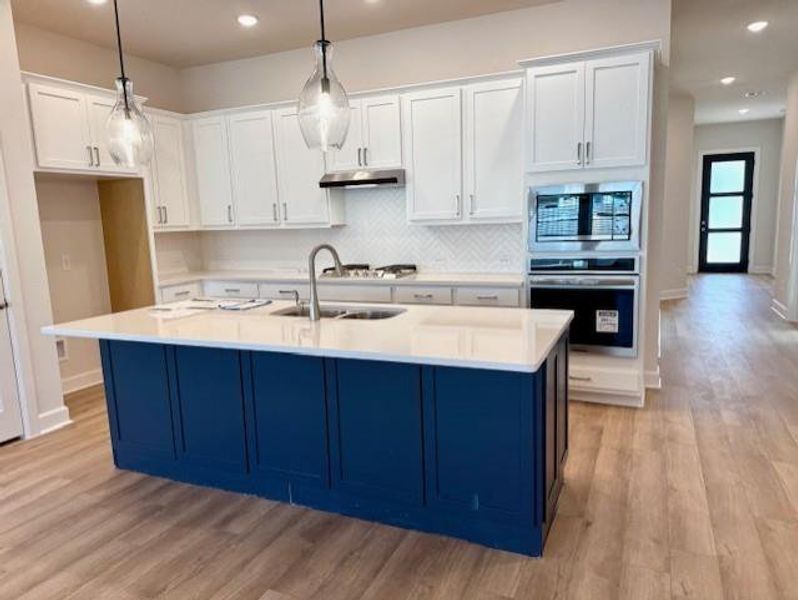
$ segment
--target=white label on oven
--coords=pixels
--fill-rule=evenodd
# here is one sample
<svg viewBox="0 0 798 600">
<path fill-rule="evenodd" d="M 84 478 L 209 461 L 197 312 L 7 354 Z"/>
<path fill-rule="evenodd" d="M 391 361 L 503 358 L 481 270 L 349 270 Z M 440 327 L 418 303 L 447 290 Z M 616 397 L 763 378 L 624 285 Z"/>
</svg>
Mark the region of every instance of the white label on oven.
<svg viewBox="0 0 798 600">
<path fill-rule="evenodd" d="M 596 331 L 600 333 L 618 333 L 619 329 L 619 311 L 615 310 L 596 310 Z"/>
</svg>

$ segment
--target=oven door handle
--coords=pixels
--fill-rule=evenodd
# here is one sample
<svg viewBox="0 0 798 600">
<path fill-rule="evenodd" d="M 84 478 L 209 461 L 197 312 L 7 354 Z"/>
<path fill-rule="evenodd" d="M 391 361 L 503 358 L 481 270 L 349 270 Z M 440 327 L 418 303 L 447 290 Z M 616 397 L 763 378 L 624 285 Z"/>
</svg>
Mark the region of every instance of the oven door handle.
<svg viewBox="0 0 798 600">
<path fill-rule="evenodd" d="M 550 286 L 584 288 L 609 288 L 618 289 L 635 288 L 638 284 L 638 278 L 620 278 L 578 277 L 563 278 L 561 277 L 538 277 L 532 276 L 530 279 L 530 287 L 545 287 Z"/>
</svg>

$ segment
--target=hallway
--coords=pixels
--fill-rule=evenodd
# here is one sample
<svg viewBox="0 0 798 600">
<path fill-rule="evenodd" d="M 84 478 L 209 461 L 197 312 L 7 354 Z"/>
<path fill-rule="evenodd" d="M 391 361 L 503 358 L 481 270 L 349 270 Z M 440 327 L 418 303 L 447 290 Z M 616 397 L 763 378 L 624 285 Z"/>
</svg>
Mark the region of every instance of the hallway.
<svg viewBox="0 0 798 600">
<path fill-rule="evenodd" d="M 106 414 L 100 390 L 91 390 L 72 397 L 70 404 L 76 423 L 53 435 L 0 448 L 0 599 L 80 598 L 126 600 L 143 598 L 330 599 L 552 599 L 747 598 L 753 600 L 798 597 L 798 328 L 785 323 L 769 310 L 768 279 L 736 275 L 702 275 L 691 280 L 691 298 L 663 305 L 663 391 L 650 393 L 645 410 L 573 403 L 565 492 L 542 560 L 535 560 L 448 539 L 115 470 L 111 461 Z"/>
</svg>

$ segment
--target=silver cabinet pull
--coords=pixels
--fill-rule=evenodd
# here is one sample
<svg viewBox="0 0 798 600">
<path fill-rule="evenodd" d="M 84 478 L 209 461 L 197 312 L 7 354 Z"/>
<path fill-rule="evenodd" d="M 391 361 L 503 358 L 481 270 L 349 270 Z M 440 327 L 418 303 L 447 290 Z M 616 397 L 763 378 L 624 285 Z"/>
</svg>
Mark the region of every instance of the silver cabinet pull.
<svg viewBox="0 0 798 600">
<path fill-rule="evenodd" d="M 591 146 L 592 142 L 588 141 L 587 143 L 586 141 L 585 158 L 585 164 L 591 164 Z"/>
<path fill-rule="evenodd" d="M 96 166 L 99 167 L 101 166 L 101 162 L 99 149 L 96 145 L 94 148 L 94 152 L 96 161 Z"/>
<path fill-rule="evenodd" d="M 274 223 L 279 221 L 277 203 L 273 203 L 273 219 Z"/>
<path fill-rule="evenodd" d="M 475 194 L 471 193 L 469 196 L 470 203 L 469 208 L 469 213 L 470 215 L 474 215 L 475 211 Z"/>
<path fill-rule="evenodd" d="M 498 301 L 498 295 L 486 295 L 482 296 L 476 296 L 477 300 L 484 301 Z"/>
<path fill-rule="evenodd" d="M 0 304 L 0 311 L 2 311 L 10 307 L 9 303 L 6 300 L 3 300 Z"/>
<path fill-rule="evenodd" d="M 362 148 L 359 147 L 358 150 L 358 166 L 362 166 Z"/>
<path fill-rule="evenodd" d="M 569 379 L 575 381 L 588 382 L 592 381 L 592 377 L 586 376 L 579 376 L 569 375 Z"/>
<path fill-rule="evenodd" d="M 577 143 L 577 165 L 582 165 L 582 143 L 581 141 Z"/>
<path fill-rule="evenodd" d="M 165 204 L 163 207 L 164 217 L 164 221 L 163 219 L 164 224 L 168 224 L 168 208 Z"/>
<path fill-rule="evenodd" d="M 368 149 L 369 148 L 365 147 L 363 149 L 363 160 L 364 166 L 368 166 Z"/>
<path fill-rule="evenodd" d="M 412 296 L 416 299 L 420 299 L 429 300 L 433 299 L 433 294 L 415 294 Z"/>
<path fill-rule="evenodd" d="M 86 148 L 88 152 L 89 156 L 89 165 L 90 167 L 94 167 L 94 156 L 92 148 L 90 145 L 87 145 Z"/>
<path fill-rule="evenodd" d="M 162 206 L 157 206 L 158 222 L 158 224 L 163 224 Z"/>
<path fill-rule="evenodd" d="M 458 218 L 461 214 L 461 196 L 460 194 L 456 194 L 456 215 Z"/>
<path fill-rule="evenodd" d="M 175 293 L 175 296 L 178 297 L 187 296 L 192 292 L 189 290 L 183 290 L 185 291 L 180 291 Z"/>
<path fill-rule="evenodd" d="M 240 288 L 225 288 L 225 293 L 239 293 L 241 292 Z"/>
<path fill-rule="evenodd" d="M 232 205 L 230 204 L 228 204 L 227 209 L 227 213 L 228 221 L 229 223 L 233 223 L 232 209 Z"/>
<path fill-rule="evenodd" d="M 287 203 L 285 202 L 282 203 L 283 207 L 283 219 L 287 221 L 288 219 Z"/>
</svg>

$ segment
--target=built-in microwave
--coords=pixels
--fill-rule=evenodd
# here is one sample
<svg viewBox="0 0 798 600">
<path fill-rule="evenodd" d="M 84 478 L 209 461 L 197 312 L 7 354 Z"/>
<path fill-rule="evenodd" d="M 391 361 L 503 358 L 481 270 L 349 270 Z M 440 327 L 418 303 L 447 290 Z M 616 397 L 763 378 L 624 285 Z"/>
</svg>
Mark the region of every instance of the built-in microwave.
<svg viewBox="0 0 798 600">
<path fill-rule="evenodd" d="M 643 186 L 642 182 L 610 182 L 590 184 L 567 184 L 534 188 L 529 191 L 529 230 L 528 249 L 532 254 L 547 253 L 598 251 L 635 252 L 640 251 L 640 233 Z"/>
</svg>

